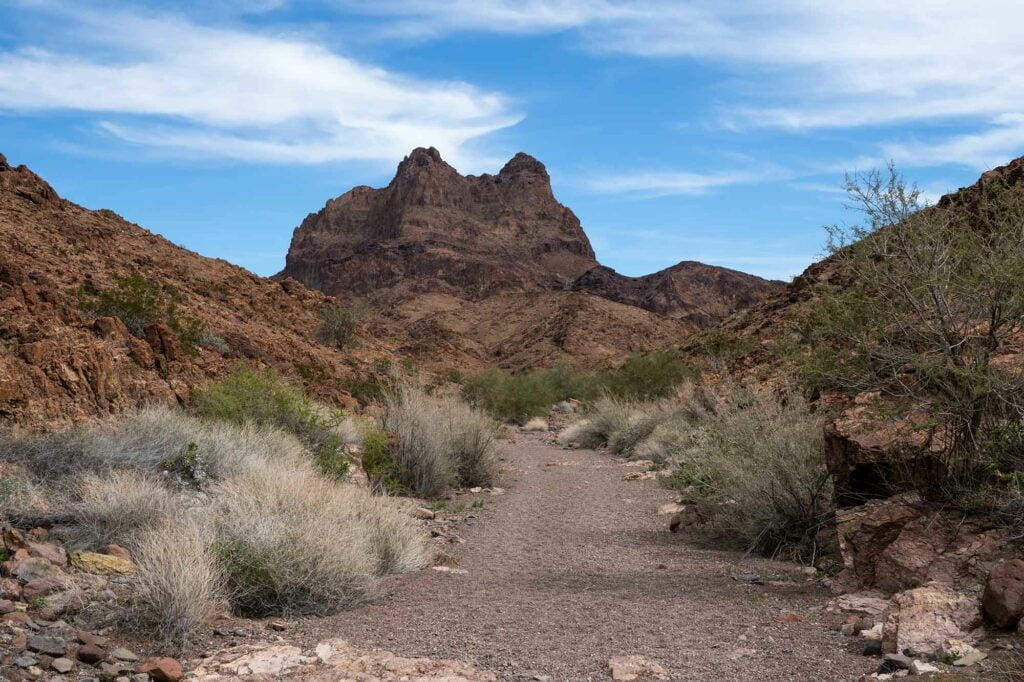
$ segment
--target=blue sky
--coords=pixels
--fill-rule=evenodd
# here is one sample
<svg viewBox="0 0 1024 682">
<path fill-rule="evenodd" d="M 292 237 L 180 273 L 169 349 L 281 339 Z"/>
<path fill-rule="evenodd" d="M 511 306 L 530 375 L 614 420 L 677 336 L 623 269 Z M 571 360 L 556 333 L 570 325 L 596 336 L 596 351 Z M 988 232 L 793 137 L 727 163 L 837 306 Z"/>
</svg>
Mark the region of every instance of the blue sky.
<svg viewBox="0 0 1024 682">
<path fill-rule="evenodd" d="M 189 248 L 268 274 L 280 270 L 293 227 L 327 200 L 358 184 L 386 185 L 398 161 L 415 146 L 436 146 L 461 172 L 495 172 L 515 151 L 527 151 L 547 164 L 557 197 L 579 215 L 603 263 L 634 276 L 693 259 L 787 280 L 821 255 L 825 224 L 854 220 L 839 189 L 844 171 L 869 170 L 891 160 L 931 198 L 974 181 L 980 171 L 1024 154 L 1024 4 L 1018 0 L 825 3 L 815 0 L 632 0 L 184 0 L 178 1 L 0 0 L 0 153 L 41 173 L 65 196 L 90 208 L 108 208 Z"/>
</svg>

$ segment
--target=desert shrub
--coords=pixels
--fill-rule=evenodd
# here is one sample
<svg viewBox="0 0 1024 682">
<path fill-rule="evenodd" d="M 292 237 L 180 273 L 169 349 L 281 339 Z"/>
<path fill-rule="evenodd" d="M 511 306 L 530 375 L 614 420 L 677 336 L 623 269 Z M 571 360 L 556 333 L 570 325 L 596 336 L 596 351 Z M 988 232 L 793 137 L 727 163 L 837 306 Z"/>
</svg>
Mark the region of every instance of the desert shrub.
<svg viewBox="0 0 1024 682">
<path fill-rule="evenodd" d="M 890 168 L 887 174 L 875 172 L 847 178 L 847 189 L 854 205 L 864 213 L 866 225 L 830 228 L 831 259 L 848 284 L 841 289 L 825 287 L 807 315 L 808 337 L 824 360 L 811 365 L 830 385 L 855 391 L 871 390 L 928 404 L 947 452 L 945 466 L 955 477 L 961 467 L 973 468 L 982 432 L 991 425 L 1018 418 L 1024 407 L 1024 375 L 994 360 L 1003 345 L 1024 328 L 1024 193 L 998 179 L 985 179 L 967 195 L 929 206 L 921 204 L 919 192 Z"/>
<path fill-rule="evenodd" d="M 390 440 L 387 432 L 380 428 L 374 423 L 368 421 L 362 425 L 362 466 L 371 484 L 383 492 L 394 494 L 401 492 L 403 486 L 401 469 L 390 453 Z"/>
<path fill-rule="evenodd" d="M 638 405 L 635 412 L 621 428 L 609 435 L 608 440 L 608 447 L 611 452 L 622 455 L 633 456 L 639 444 L 649 438 L 656 428 L 672 418 L 671 411 L 655 405 Z"/>
<path fill-rule="evenodd" d="M 816 550 L 816 533 L 831 513 L 832 489 L 824 461 L 823 418 L 812 412 L 805 400 L 798 395 L 774 396 L 734 387 L 721 395 L 717 411 L 691 422 L 682 421 L 673 451 L 675 468 L 669 481 L 691 498 L 705 503 L 709 518 L 706 529 L 710 535 L 738 548 L 774 556 L 813 560 Z"/>
<path fill-rule="evenodd" d="M 717 326 L 699 333 L 692 342 L 692 347 L 700 354 L 707 358 L 716 372 L 726 369 L 736 361 L 752 352 L 757 344 L 754 338 L 747 336 L 741 336 L 725 331 Z"/>
<path fill-rule="evenodd" d="M 584 419 L 566 429 L 559 437 L 559 442 L 564 445 L 574 442 L 584 448 L 595 448 L 607 446 L 612 436 L 626 428 L 637 415 L 637 408 L 629 402 L 610 398 L 602 398 L 596 402 Z"/>
<path fill-rule="evenodd" d="M 319 323 L 315 333 L 316 338 L 319 343 L 341 349 L 352 347 L 358 342 L 357 324 L 366 312 L 366 308 L 361 304 L 355 304 L 348 306 L 337 304 L 322 308 L 318 313 Z"/>
<path fill-rule="evenodd" d="M 270 370 L 255 370 L 239 365 L 224 379 L 209 385 L 195 396 L 195 411 L 204 417 L 241 424 L 247 422 L 278 427 L 293 434 L 307 446 L 324 472 L 339 477 L 347 474 L 348 460 L 344 451 L 347 434 L 352 432 L 344 427 L 344 417 L 339 411 L 332 411 L 314 400 Z"/>
<path fill-rule="evenodd" d="M 180 312 L 177 291 L 162 286 L 137 274 L 117 281 L 113 288 L 105 290 L 83 287 L 79 292 L 80 308 L 88 315 L 95 317 L 118 317 L 135 337 L 143 337 L 146 327 L 157 322 L 166 323 L 179 338 L 185 352 L 194 352 L 201 345 L 206 333 L 201 321 Z"/>
<path fill-rule="evenodd" d="M 530 432 L 545 432 L 549 430 L 549 425 L 547 419 L 540 417 L 534 417 L 526 422 L 523 426 L 523 430 Z"/>
<path fill-rule="evenodd" d="M 392 436 L 391 455 L 400 472 L 403 486 L 419 495 L 431 497 L 441 494 L 449 487 L 458 483 L 466 485 L 490 485 L 495 471 L 494 448 L 495 424 L 487 415 L 454 397 L 431 396 L 413 382 L 405 381 L 395 385 L 385 396 L 383 427 Z"/>
<path fill-rule="evenodd" d="M 348 488 L 317 474 L 296 461 L 242 473 L 219 485 L 214 495 L 216 539 L 213 548 L 217 565 L 224 576 L 232 604 L 238 614 L 255 617 L 279 614 L 321 614 L 362 603 L 377 593 L 375 577 L 378 560 L 361 524 L 344 521 L 352 518 L 351 499 Z"/>
<path fill-rule="evenodd" d="M 599 378 L 601 389 L 608 395 L 618 398 L 633 400 L 652 400 L 667 397 L 673 394 L 679 385 L 698 376 L 697 371 L 683 360 L 677 351 L 661 350 L 632 356 L 617 369 L 604 371 Z"/>
<path fill-rule="evenodd" d="M 633 355 L 617 368 L 601 370 L 585 370 L 568 365 L 561 365 L 551 369 L 537 369 L 515 375 L 495 368 L 467 378 L 463 381 L 463 394 L 468 402 L 485 410 L 499 420 L 523 424 L 531 417 L 546 414 L 555 403 L 571 399 L 589 403 L 603 396 L 632 400 L 650 400 L 668 396 L 683 382 L 696 376 L 696 371 L 686 363 L 673 351 L 657 351 Z"/>
<path fill-rule="evenodd" d="M 202 626 L 218 615 L 219 605 L 225 596 L 224 586 L 212 552 L 212 534 L 208 524 L 187 514 L 164 518 L 161 523 L 139 535 L 133 545 L 136 572 L 133 594 L 133 613 L 138 625 L 152 631 L 164 644 L 182 646 Z"/>
<path fill-rule="evenodd" d="M 87 475 L 81 483 L 77 509 L 75 535 L 82 541 L 94 548 L 101 548 L 111 543 L 132 547 L 140 534 L 161 524 L 175 515 L 178 505 L 171 492 L 156 479 L 131 470 L 112 471 L 101 477 L 94 474 Z"/>
</svg>

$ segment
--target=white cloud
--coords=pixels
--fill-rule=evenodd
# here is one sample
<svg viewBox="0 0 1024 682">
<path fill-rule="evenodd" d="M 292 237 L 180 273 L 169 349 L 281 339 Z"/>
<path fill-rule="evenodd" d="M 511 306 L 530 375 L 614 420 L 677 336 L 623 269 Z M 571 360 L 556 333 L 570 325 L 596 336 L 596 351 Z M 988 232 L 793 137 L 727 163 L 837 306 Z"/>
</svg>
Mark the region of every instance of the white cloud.
<svg viewBox="0 0 1024 682">
<path fill-rule="evenodd" d="M 411 78 L 351 59 L 301 37 L 263 34 L 236 28 L 214 28 L 163 15 L 82 11 L 46 4 L 58 31 L 67 39 L 59 50 L 31 46 L 0 53 L 0 109 L 22 112 L 75 111 L 118 120 L 101 122 L 103 131 L 129 142 L 196 155 L 277 162 L 308 163 L 354 159 L 395 160 L 420 145 L 434 145 L 454 161 L 475 167 L 467 142 L 520 121 L 506 97 L 462 83 Z"/>
<path fill-rule="evenodd" d="M 654 57 L 694 58 L 741 69 L 745 77 L 757 81 L 760 94 L 751 102 L 733 103 L 723 114 L 724 122 L 735 127 L 774 127 L 797 129 L 884 124 L 954 117 L 990 117 L 1022 111 L 1021 94 L 1024 90 L 1024 42 L 1019 31 L 1024 22 L 1024 4 L 1018 0 L 987 0 L 978 4 L 959 0 L 861 0 L 847 3 L 812 0 L 731 0 L 528 0 L 384 0 L 339 2 L 347 7 L 390 16 L 409 32 L 486 31 L 504 33 L 546 33 L 576 29 L 589 49 Z"/>
<path fill-rule="evenodd" d="M 634 193 L 649 197 L 675 195 L 697 195 L 704 194 L 715 188 L 738 184 L 756 182 L 766 179 L 765 173 L 740 170 L 705 173 L 699 173 L 680 171 L 641 171 L 595 176 L 584 181 L 585 187 L 596 192 L 617 193 Z"/>
</svg>

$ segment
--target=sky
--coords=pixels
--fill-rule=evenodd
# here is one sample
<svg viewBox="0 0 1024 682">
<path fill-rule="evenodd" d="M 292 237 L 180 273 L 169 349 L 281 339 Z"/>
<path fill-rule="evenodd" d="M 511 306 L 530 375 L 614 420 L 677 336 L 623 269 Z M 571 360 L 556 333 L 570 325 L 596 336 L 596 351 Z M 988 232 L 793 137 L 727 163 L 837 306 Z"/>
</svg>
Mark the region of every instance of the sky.
<svg viewBox="0 0 1024 682">
<path fill-rule="evenodd" d="M 788 280 L 822 255 L 826 224 L 857 222 L 841 190 L 844 175 L 893 164 L 930 199 L 974 182 L 980 172 L 1024 154 L 1024 1 L 864 0 L 849 4 L 806 0 L 358 0 L 0 0 L 0 151 L 13 164 L 27 164 L 64 196 L 91 209 L 107 208 L 188 248 L 269 275 L 281 270 L 292 231 L 306 215 L 355 185 L 386 186 L 398 162 L 416 146 L 434 146 L 462 173 L 495 172 L 519 150 L 546 163 L 557 198 L 577 213 L 602 262 L 627 275 L 643 275 L 687 259 Z"/>
</svg>

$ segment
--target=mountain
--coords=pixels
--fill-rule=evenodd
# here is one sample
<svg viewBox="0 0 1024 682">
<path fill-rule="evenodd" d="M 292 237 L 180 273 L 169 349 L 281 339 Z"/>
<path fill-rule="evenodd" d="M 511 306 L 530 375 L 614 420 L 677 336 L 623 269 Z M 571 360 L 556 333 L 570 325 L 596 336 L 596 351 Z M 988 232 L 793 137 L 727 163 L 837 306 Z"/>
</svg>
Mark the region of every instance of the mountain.
<svg viewBox="0 0 1024 682">
<path fill-rule="evenodd" d="M 128 222 L 108 210 L 91 211 L 61 198 L 45 181 L 24 166 L 12 167 L 0 154 L 0 423 L 18 428 L 50 427 L 102 416 L 153 401 L 171 403 L 187 401 L 192 390 L 240 362 L 269 365 L 287 374 L 316 378 L 311 388 L 327 398 L 347 399 L 337 384 L 378 357 L 389 357 L 388 349 L 370 339 L 354 353 L 343 353 L 314 342 L 318 311 L 331 299 L 292 280 L 272 281 L 222 261 L 200 256 Z M 153 324 L 137 339 L 118 318 L 90 315 L 81 307 L 81 291 L 107 291 L 134 275 L 145 279 L 177 299 L 178 314 L 196 319 L 205 330 L 203 343 L 190 353 L 166 324 Z"/>
<path fill-rule="evenodd" d="M 281 277 L 291 277 L 327 293 L 365 295 L 386 289 L 394 293 L 446 292 L 472 301 L 506 291 L 550 290 L 564 287 L 598 263 L 576 216 L 554 199 L 545 166 L 526 154 L 518 154 L 495 175 L 463 176 L 443 160 L 437 150 L 419 148 L 402 161 L 392 182 L 382 190 L 359 186 L 328 202 L 322 210 L 307 217 L 295 231 Z"/>
<path fill-rule="evenodd" d="M 645 277 L 627 277 L 599 264 L 575 213 L 555 200 L 544 164 L 519 152 L 496 175 L 462 176 L 433 149 L 417 148 L 400 163 L 394 178 L 385 188 L 357 187 L 328 202 L 322 210 L 307 217 L 295 231 L 281 277 L 290 277 L 332 295 L 367 299 L 378 316 L 377 330 L 421 360 L 444 363 L 438 348 L 475 366 L 498 364 L 512 368 L 570 362 L 587 365 L 617 362 L 633 351 L 673 345 L 686 336 L 776 292 L 784 285 L 727 269 L 687 261 Z"/>
<path fill-rule="evenodd" d="M 581 275 L 573 284 L 574 290 L 586 291 L 610 300 L 637 307 L 669 317 L 683 319 L 701 328 L 713 325 L 734 312 L 748 307 L 770 296 L 784 287 L 784 283 L 768 280 L 726 268 L 708 265 L 693 261 L 684 261 L 658 272 L 640 277 L 626 277 L 605 266 L 598 266 Z"/>
</svg>

